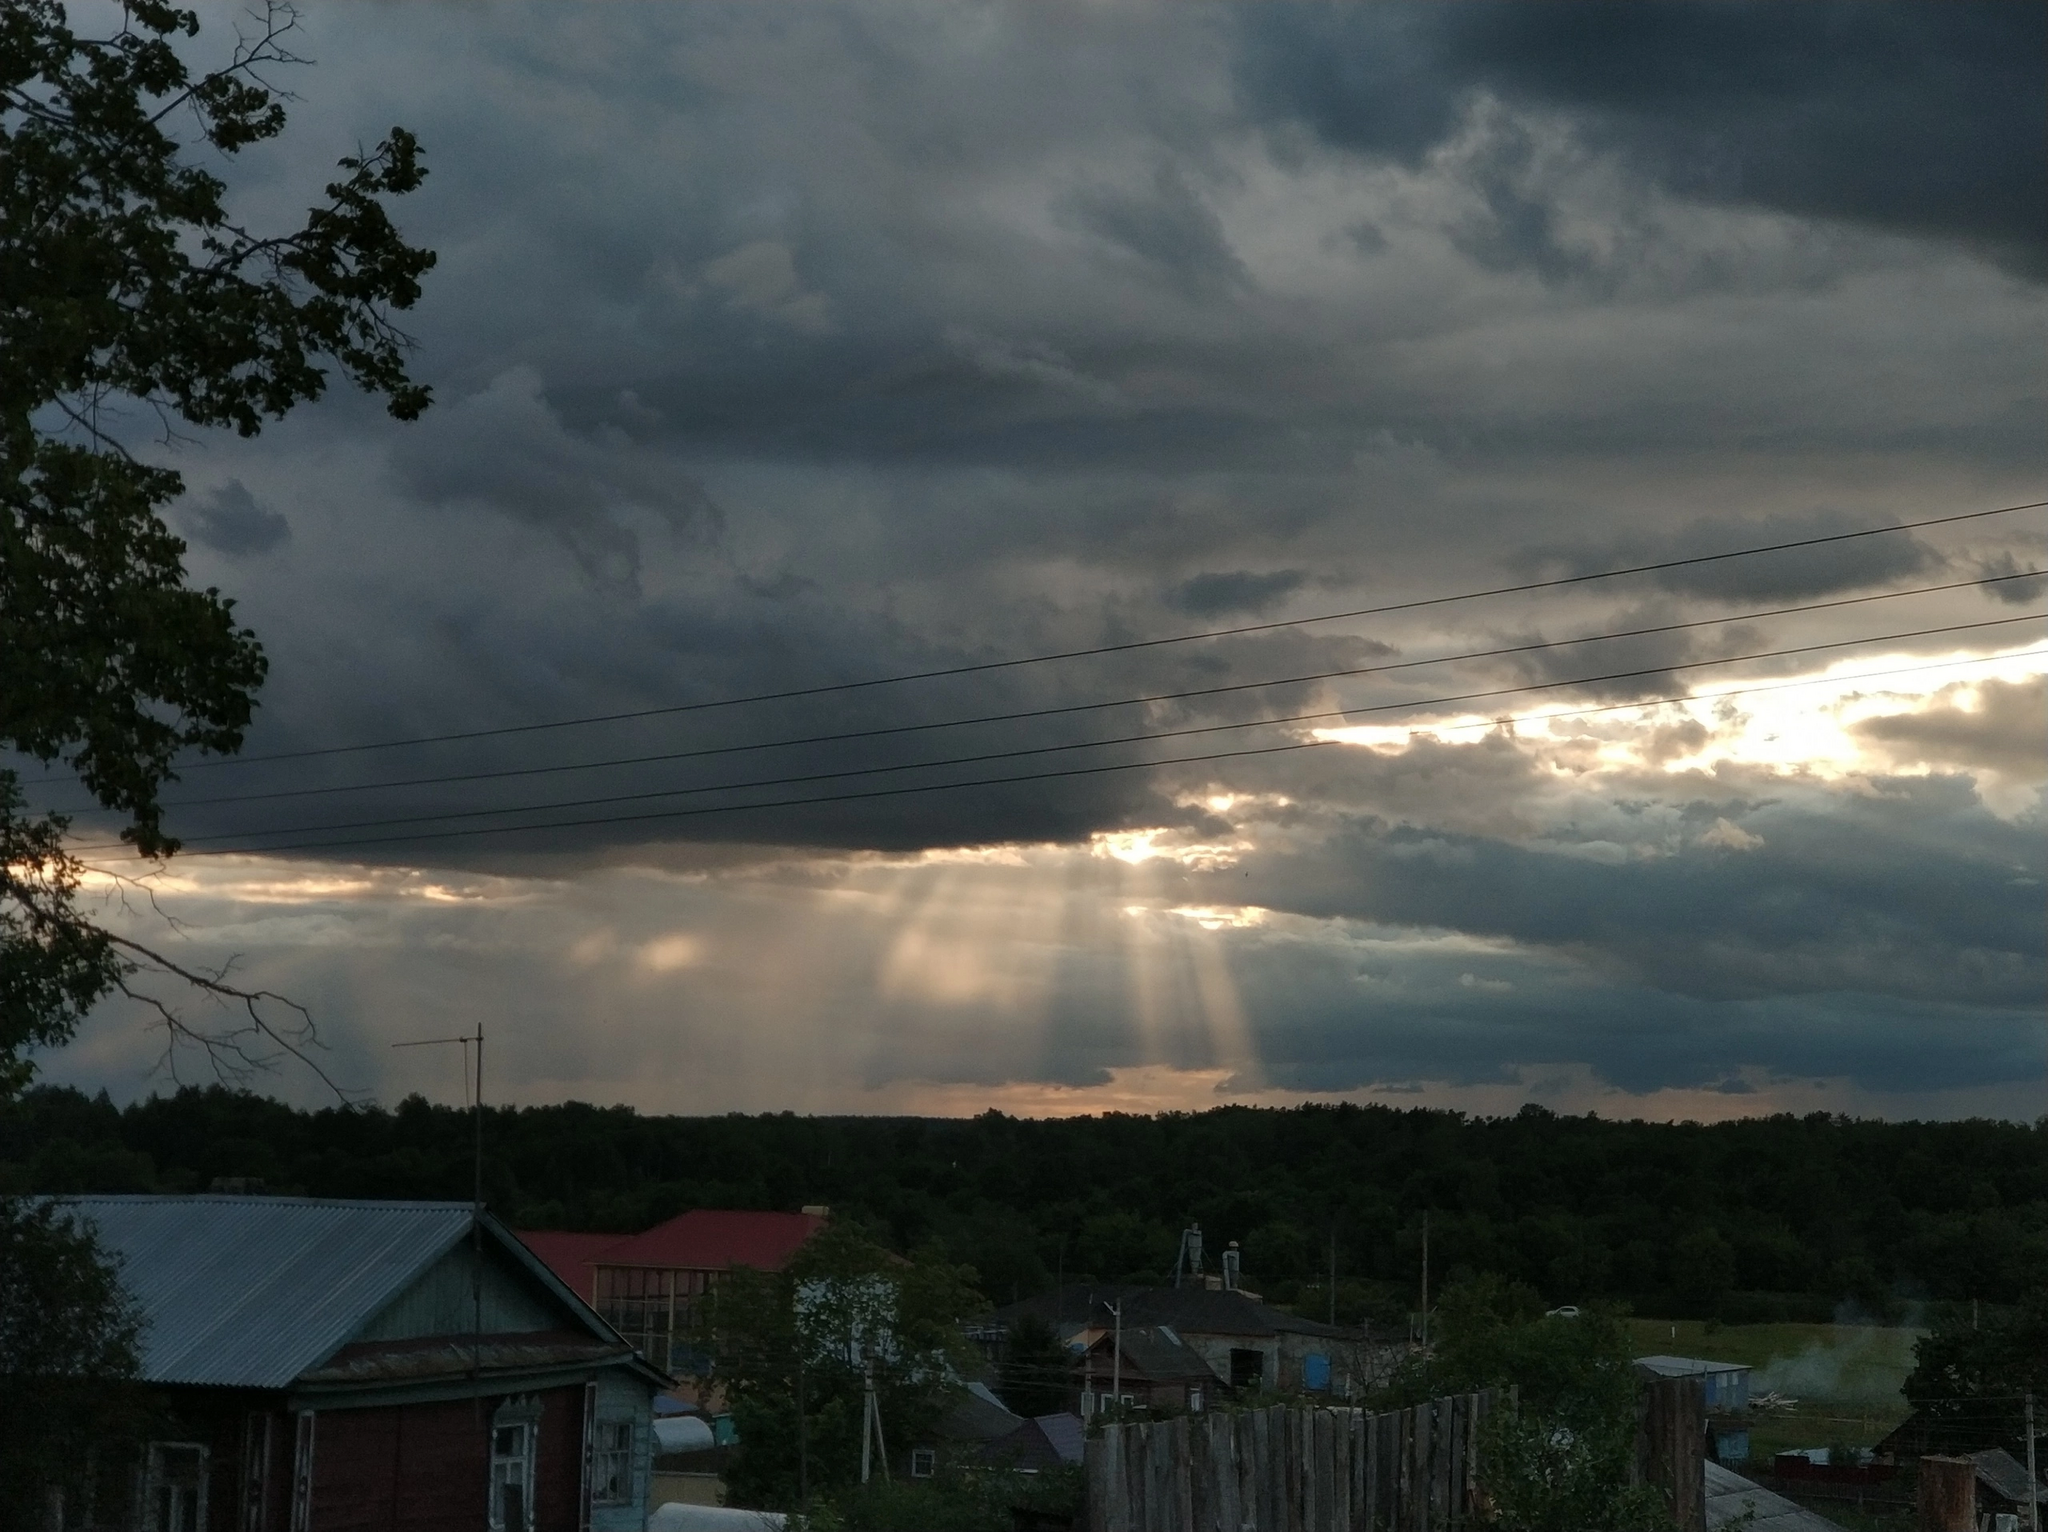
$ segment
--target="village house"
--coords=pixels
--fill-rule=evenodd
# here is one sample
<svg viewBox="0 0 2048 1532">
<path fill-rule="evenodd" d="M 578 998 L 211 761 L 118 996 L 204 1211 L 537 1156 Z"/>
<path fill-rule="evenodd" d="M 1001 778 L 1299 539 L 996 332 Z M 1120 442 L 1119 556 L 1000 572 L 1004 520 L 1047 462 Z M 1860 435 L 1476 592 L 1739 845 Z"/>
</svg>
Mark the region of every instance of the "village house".
<svg viewBox="0 0 2048 1532">
<path fill-rule="evenodd" d="M 1176 1288 L 1120 1284 L 1074 1284 L 1003 1307 L 974 1327 L 997 1352 L 1009 1327 L 1029 1317 L 1049 1325 L 1072 1356 L 1070 1383 L 1077 1406 L 1085 1390 L 1107 1395 L 1112 1385 L 1110 1358 L 1120 1307 L 1127 1358 L 1135 1362 L 1138 1377 L 1150 1383 L 1156 1366 L 1165 1402 L 1198 1409 L 1186 1400 L 1193 1390 L 1257 1391 L 1322 1394 L 1338 1399 L 1359 1396 L 1390 1373 L 1406 1346 L 1376 1341 L 1363 1329 L 1325 1324 L 1267 1305 L 1246 1292 L 1194 1282 Z M 1190 1358 L 1201 1366 L 1200 1376 L 1184 1370 Z"/>
<path fill-rule="evenodd" d="M 468 1529 L 478 1532 L 637 1532 L 646 1522 L 653 1395 L 669 1382 L 493 1218 L 464 1203 L 338 1201 L 241 1195 L 76 1197 L 64 1203 L 114 1257 L 143 1324 L 140 1372 L 157 1421 L 143 1443 L 110 1443 L 90 1502 L 59 1508 L 58 1525 L 154 1532 L 325 1532 L 339 1528 Z"/>
<path fill-rule="evenodd" d="M 699 1209 L 683 1213 L 638 1234 L 624 1236 L 550 1231 L 522 1231 L 519 1236 L 565 1283 L 580 1294 L 655 1366 L 675 1372 L 691 1371 L 698 1362 L 691 1341 L 703 1301 L 725 1273 L 736 1267 L 780 1271 L 827 1221 L 830 1210 L 818 1205 L 796 1213 Z"/>
</svg>

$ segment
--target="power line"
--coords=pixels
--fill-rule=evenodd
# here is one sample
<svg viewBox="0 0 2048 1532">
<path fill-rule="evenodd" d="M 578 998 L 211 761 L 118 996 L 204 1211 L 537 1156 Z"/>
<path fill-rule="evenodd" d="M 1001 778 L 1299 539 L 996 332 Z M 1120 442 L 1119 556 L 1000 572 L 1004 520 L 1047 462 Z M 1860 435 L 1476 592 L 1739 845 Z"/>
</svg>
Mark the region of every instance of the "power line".
<svg viewBox="0 0 2048 1532">
<path fill-rule="evenodd" d="M 312 826 L 230 832 L 194 839 L 193 844 L 274 835 L 308 834 L 589 807 L 908 770 L 966 764 L 1283 723 L 1410 710 L 1714 666 L 2042 620 L 2048 613 L 2032 614 L 1773 650 L 1447 696 L 1335 710 L 1319 714 L 1199 727 L 1072 744 L 775 779 L 766 779 L 481 810 L 469 810 Z M 941 783 L 929 783 L 851 793 L 586 818 L 527 825 L 489 826 L 187 853 L 194 856 L 318 849 L 637 822 L 895 796 L 924 792 L 1091 775 L 1278 753 L 1315 747 L 1331 741 L 1312 740 L 1267 747 Z M 79 850 L 119 849 L 119 842 Z M 1616 707 L 1655 705 L 1640 699 Z"/>
<path fill-rule="evenodd" d="M 886 676 L 550 721 L 258 755 L 242 755 L 187 763 L 185 771 L 392 749 L 585 726 L 817 696 L 883 686 L 952 677 L 1408 611 L 1569 586 L 1965 522 L 2047 507 L 2045 500 L 1635 565 L 1613 570 L 1559 577 L 1351 610 L 918 671 Z"/>
<path fill-rule="evenodd" d="M 431 775 L 367 783 L 352 783 L 166 800 L 164 808 L 202 807 L 226 803 L 249 803 L 516 778 L 672 762 L 776 748 L 847 742 L 995 723 L 1028 720 L 1362 676 L 1485 658 L 1499 658 L 1597 642 L 1655 635 L 1839 608 L 2041 577 L 2047 571 L 2029 570 L 2009 574 L 1588 635 L 1292 676 L 951 719 L 560 764 Z"/>
</svg>

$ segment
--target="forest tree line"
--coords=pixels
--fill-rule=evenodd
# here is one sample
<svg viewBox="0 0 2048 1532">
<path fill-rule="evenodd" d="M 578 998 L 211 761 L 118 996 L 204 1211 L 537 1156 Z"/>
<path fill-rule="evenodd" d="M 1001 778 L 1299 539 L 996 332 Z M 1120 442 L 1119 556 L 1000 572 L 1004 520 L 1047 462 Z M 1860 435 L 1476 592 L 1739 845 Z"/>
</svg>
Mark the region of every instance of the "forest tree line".
<svg viewBox="0 0 2048 1532">
<path fill-rule="evenodd" d="M 1904 1123 L 1786 1115 L 1701 1126 L 1563 1117 L 1533 1105 L 1506 1119 L 1352 1104 L 1038 1120 L 794 1116 L 669 1117 L 570 1103 L 485 1112 L 484 1175 L 488 1205 L 514 1227 L 635 1231 L 689 1207 L 788 1209 L 821 1202 L 899 1250 L 929 1248 L 974 1270 L 983 1293 L 997 1304 L 1064 1280 L 1160 1280 L 1170 1272 L 1181 1228 L 1199 1222 L 1211 1255 L 1238 1241 L 1248 1287 L 1321 1318 L 1334 1255 L 1338 1317 L 1393 1323 L 1416 1306 L 1425 1218 L 1438 1282 L 1485 1271 L 1525 1285 L 1555 1303 L 1606 1301 L 1656 1316 L 1826 1320 L 1847 1308 L 1894 1320 L 1919 1303 L 2014 1302 L 2048 1270 L 2048 1122 Z M 187 1088 L 122 1106 L 66 1088 L 37 1087 L 0 1109 L 0 1192 L 206 1191 L 220 1176 L 259 1179 L 269 1191 L 324 1197 L 467 1199 L 471 1184 L 471 1117 L 426 1101 L 305 1111 L 245 1091 Z"/>
</svg>

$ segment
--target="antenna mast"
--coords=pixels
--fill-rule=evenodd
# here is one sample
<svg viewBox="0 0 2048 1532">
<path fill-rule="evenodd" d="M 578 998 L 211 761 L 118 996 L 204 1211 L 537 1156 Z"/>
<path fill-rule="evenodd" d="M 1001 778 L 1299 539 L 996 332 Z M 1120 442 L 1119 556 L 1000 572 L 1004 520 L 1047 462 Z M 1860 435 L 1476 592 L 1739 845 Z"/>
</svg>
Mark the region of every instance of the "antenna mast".
<svg viewBox="0 0 2048 1532">
<path fill-rule="evenodd" d="M 472 1116 L 473 1164 L 472 1193 L 472 1241 L 473 1377 L 481 1378 L 482 1272 L 483 1266 L 481 1220 L 484 1210 L 482 1166 L 482 1123 L 481 1108 L 484 1032 L 480 1021 L 474 1034 L 405 1041 L 391 1044 L 393 1049 L 454 1044 L 462 1047 L 464 1058 L 464 1083 Z M 470 1047 L 473 1042 L 475 1049 L 473 1078 L 470 1072 Z"/>
</svg>

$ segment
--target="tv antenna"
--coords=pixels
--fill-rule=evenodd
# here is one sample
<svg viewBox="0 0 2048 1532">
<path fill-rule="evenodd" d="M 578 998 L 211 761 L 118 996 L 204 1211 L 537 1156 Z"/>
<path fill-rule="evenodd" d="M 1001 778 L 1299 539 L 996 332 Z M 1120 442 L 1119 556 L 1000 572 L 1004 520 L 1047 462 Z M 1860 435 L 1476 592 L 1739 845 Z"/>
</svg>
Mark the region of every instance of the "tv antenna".
<svg viewBox="0 0 2048 1532">
<path fill-rule="evenodd" d="M 481 1093 L 484 1034 L 480 1021 L 474 1034 L 404 1041 L 391 1044 L 394 1049 L 456 1044 L 463 1048 L 463 1069 L 465 1093 L 469 1098 L 473 1131 L 472 1243 L 473 1374 L 481 1379 L 481 1296 L 483 1263 L 481 1225 L 483 1210 Z M 473 1042 L 475 1048 L 473 1076 L 469 1049 Z"/>
</svg>

